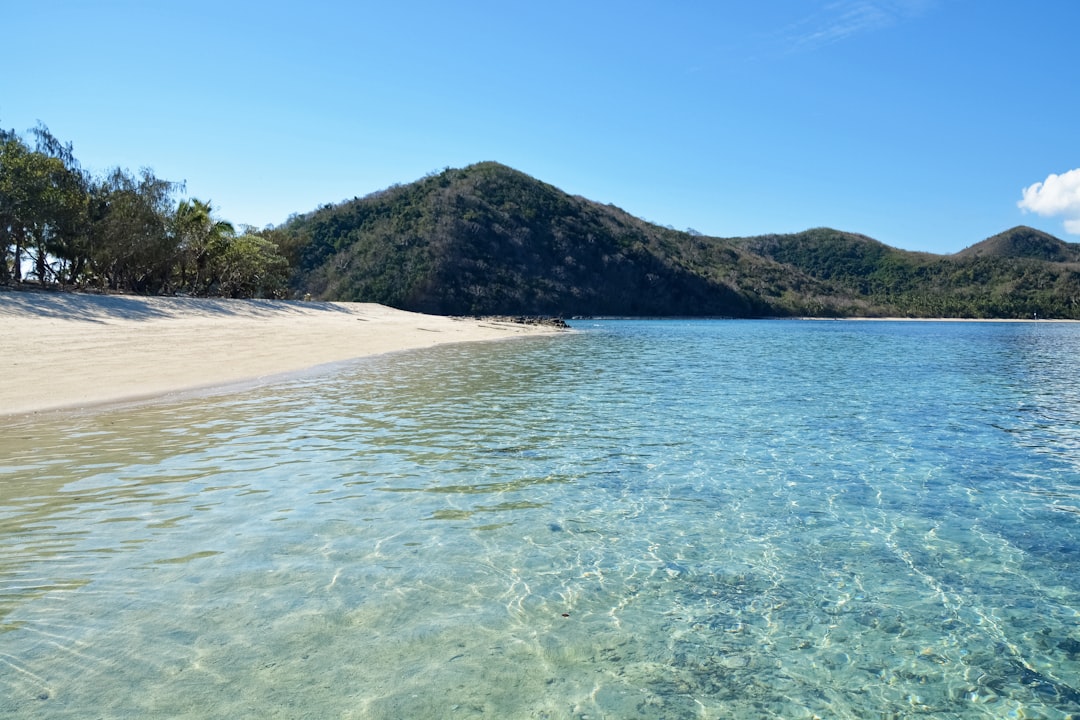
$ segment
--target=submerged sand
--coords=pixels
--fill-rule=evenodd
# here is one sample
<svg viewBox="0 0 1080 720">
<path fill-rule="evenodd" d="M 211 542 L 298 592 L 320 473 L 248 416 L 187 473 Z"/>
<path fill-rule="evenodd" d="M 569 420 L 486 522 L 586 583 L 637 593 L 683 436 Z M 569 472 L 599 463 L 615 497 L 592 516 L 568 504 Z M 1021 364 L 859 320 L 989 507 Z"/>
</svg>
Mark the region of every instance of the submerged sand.
<svg viewBox="0 0 1080 720">
<path fill-rule="evenodd" d="M 250 381 L 360 357 L 451 343 L 491 340 L 553 332 L 549 329 L 506 322 L 432 316 L 396 310 L 379 304 L 177 298 L 29 292 L 0 292 L 0 416 L 88 406 L 159 396 L 177 392 Z"/>
</svg>

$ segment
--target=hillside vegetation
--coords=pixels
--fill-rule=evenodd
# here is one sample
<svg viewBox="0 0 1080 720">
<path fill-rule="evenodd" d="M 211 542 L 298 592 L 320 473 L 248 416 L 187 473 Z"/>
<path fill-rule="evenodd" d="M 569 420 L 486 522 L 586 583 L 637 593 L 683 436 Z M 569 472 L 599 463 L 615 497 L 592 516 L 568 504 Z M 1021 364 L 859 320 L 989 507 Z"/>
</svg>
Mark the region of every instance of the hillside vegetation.
<svg viewBox="0 0 1080 720">
<path fill-rule="evenodd" d="M 271 235 L 291 262 L 293 292 L 328 299 L 379 302 L 406 309 L 443 314 L 669 315 L 680 316 L 877 316 L 1005 318 L 1055 317 L 1080 318 L 1080 247 L 1026 227 L 1015 228 L 949 256 L 903 251 L 859 235 L 821 227 L 795 234 L 734 238 L 707 237 L 652 225 L 619 209 L 574 196 L 510 168 L 491 162 L 445 172 L 293 218 Z"/>
<path fill-rule="evenodd" d="M 295 285 L 297 292 L 344 300 L 372 300 L 425 312 L 456 314 L 520 313 L 535 314 L 704 315 L 755 315 L 775 313 L 783 296 L 803 300 L 825 292 L 826 285 L 797 270 L 750 253 L 733 242 L 692 236 L 646 223 L 618 209 L 568 195 L 551 186 L 495 163 L 484 163 L 438 175 L 296 218 L 283 228 L 297 271 Z M 795 302 L 786 311 L 805 312 L 809 307 Z"/>
<path fill-rule="evenodd" d="M 1016 227 L 949 256 L 901 251 L 863 236 L 821 228 L 791 235 L 748 238 L 740 241 L 745 248 L 804 271 L 815 278 L 830 279 L 863 298 L 875 314 L 924 317 L 1017 318 L 1045 317 L 1080 318 L 1080 265 L 1075 260 L 1080 254 L 1080 248 L 1028 227 Z"/>
<path fill-rule="evenodd" d="M 119 167 L 97 176 L 82 169 L 71 148 L 39 125 L 28 138 L 0 129 L 0 285 L 158 294 L 247 297 L 298 297 L 375 302 L 428 313 L 473 315 L 778 316 L 1043 317 L 1080 318 L 1080 247 L 1031 228 L 1016 227 L 949 256 L 902 251 L 861 235 L 823 228 L 793 234 L 735 238 L 708 237 L 648 223 L 617 208 L 577 197 L 498 163 L 488 162 L 434 174 L 415 182 L 299 215 L 278 228 L 240 228 L 215 217 L 210 202 L 175 197 L 184 187 L 143 170 L 137 176 Z"/>
</svg>

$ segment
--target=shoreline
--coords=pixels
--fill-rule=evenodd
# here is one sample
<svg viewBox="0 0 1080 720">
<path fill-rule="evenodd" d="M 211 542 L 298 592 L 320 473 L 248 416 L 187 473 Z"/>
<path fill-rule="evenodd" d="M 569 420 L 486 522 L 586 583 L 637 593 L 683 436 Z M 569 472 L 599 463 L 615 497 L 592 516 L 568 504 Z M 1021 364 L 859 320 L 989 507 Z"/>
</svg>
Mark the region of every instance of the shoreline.
<svg viewBox="0 0 1080 720">
<path fill-rule="evenodd" d="M 600 316 L 576 316 L 571 319 L 584 321 L 637 320 L 705 320 L 730 321 L 792 321 L 825 322 L 924 322 L 965 323 L 1030 323 L 1035 324 L 1080 323 L 1079 319 L 1061 318 L 970 318 L 946 317 L 911 317 L 891 316 L 885 317 L 851 316 L 828 317 L 822 316 L 773 316 L 751 317 L 706 316 L 625 316 L 604 315 Z"/>
<path fill-rule="evenodd" d="M 937 322 L 960 323 L 1035 323 L 1039 324 L 1054 323 L 1076 323 L 1080 320 L 1064 318 L 967 318 L 945 317 L 938 318 L 904 317 L 867 317 L 853 316 L 851 317 L 800 317 L 795 319 L 814 321 L 849 321 L 872 322 Z"/>
<path fill-rule="evenodd" d="M 453 318 L 401 311 L 377 304 L 271 300 L 244 300 L 0 291 L 0 418 L 63 410 L 76 410 L 251 383 L 365 357 L 448 344 L 555 334 L 557 329 L 502 320 Z"/>
</svg>

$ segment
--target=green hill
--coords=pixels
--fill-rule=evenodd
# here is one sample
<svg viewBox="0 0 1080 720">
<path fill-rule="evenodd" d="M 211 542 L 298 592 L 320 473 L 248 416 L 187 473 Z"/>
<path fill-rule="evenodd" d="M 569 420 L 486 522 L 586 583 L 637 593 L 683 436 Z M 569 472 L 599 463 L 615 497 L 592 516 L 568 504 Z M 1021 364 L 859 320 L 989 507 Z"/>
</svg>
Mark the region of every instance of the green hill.
<svg viewBox="0 0 1080 720">
<path fill-rule="evenodd" d="M 442 314 L 512 314 L 670 316 L 813 316 L 1012 317 L 1080 317 L 1079 248 L 1029 228 L 1015 228 L 950 256 L 906 252 L 861 235 L 821 227 L 796 234 L 733 238 L 707 237 L 652 225 L 619 209 L 569 194 L 501 164 L 487 162 L 445 172 L 293 218 L 273 234 L 293 267 L 292 287 L 295 293 L 327 299 L 381 302 L 399 308 Z"/>
<path fill-rule="evenodd" d="M 964 249 L 954 256 L 961 259 L 978 258 L 1000 258 L 1031 259 L 1052 262 L 1080 262 L 1080 245 L 1068 243 L 1041 231 L 1025 226 L 1018 226 Z"/>
<path fill-rule="evenodd" d="M 790 235 L 773 235 L 741 239 L 744 248 L 798 269 L 814 278 L 831 280 L 862 299 L 870 308 L 868 314 L 922 317 L 1015 318 L 1045 317 L 1080 318 L 1080 264 L 1076 263 L 1078 247 L 1031 228 L 1017 227 L 974 245 L 954 255 L 938 255 L 901 250 L 860 235 L 828 229 L 816 229 Z"/>
<path fill-rule="evenodd" d="M 443 314 L 680 315 L 744 316 L 811 311 L 796 299 L 832 292 L 829 288 L 798 271 L 753 254 L 726 240 L 697 237 L 649 224 L 617 208 L 573 196 L 498 163 L 483 163 L 440 174 L 292 219 L 284 228 L 297 269 L 295 291 L 338 300 L 378 301 L 400 308 Z"/>
</svg>

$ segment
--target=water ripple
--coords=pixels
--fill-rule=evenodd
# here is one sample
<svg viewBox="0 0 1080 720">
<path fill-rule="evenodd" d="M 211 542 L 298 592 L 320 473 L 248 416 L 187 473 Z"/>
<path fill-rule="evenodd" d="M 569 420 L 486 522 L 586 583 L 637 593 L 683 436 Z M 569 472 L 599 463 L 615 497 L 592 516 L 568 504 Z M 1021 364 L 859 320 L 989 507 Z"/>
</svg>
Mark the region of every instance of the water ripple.
<svg viewBox="0 0 1080 720">
<path fill-rule="evenodd" d="M 608 321 L 580 323 L 577 335 L 388 356 L 270 387 L 110 411 L 16 421 L 0 441 L 0 712 L 16 716 L 206 716 L 515 717 L 1069 717 L 1080 713 L 1080 473 L 1080 330 L 1072 325 L 830 322 Z"/>
</svg>

